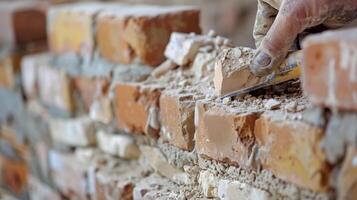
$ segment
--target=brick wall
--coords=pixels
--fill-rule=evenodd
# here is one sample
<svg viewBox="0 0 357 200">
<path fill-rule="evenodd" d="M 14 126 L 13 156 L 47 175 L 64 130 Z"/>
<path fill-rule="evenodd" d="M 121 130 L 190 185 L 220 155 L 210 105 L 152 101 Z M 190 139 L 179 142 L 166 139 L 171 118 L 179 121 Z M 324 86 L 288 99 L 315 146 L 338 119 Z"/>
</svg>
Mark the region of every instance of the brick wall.
<svg viewBox="0 0 357 200">
<path fill-rule="evenodd" d="M 234 47 L 233 41 L 212 31 L 201 34 L 199 15 L 205 20 L 207 14 L 192 6 L 163 6 L 144 5 L 136 6 L 115 2 L 83 3 L 52 5 L 36 11 L 42 14 L 46 10 L 47 33 L 49 49 L 43 48 L 43 42 L 32 39 L 23 44 L 19 38 L 6 45 L 0 79 L 0 185 L 8 194 L 20 199 L 254 199 L 353 199 L 356 195 L 356 138 L 353 70 L 356 66 L 355 37 L 356 29 L 339 32 L 331 32 L 307 38 L 304 45 L 302 87 L 299 80 L 293 80 L 245 95 L 233 98 L 219 98 L 228 91 L 251 86 L 263 80 L 253 76 L 247 67 L 255 50 L 247 47 Z M 37 8 L 37 1 L 24 8 L 4 13 L 8 16 Z M 18 31 L 10 26 L 5 30 L 11 33 Z M 209 1 L 206 6 L 217 5 Z M 240 6 L 247 6 L 246 2 L 240 2 Z M 41 16 L 39 24 L 44 22 Z"/>
</svg>

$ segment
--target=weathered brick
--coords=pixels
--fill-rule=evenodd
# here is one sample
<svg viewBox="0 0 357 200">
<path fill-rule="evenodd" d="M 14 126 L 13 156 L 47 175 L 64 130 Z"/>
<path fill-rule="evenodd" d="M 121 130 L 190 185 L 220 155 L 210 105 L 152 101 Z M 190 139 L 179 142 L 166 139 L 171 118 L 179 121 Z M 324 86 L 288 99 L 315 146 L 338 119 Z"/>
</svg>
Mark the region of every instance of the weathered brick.
<svg viewBox="0 0 357 200">
<path fill-rule="evenodd" d="M 24 57 L 21 61 L 21 74 L 22 84 L 24 91 L 25 94 L 28 99 L 36 98 L 38 95 L 38 86 L 37 82 L 39 73 L 38 70 L 42 65 L 48 65 L 50 61 L 50 54 L 48 53 L 40 53 L 38 54 L 28 55 Z"/>
<path fill-rule="evenodd" d="M 324 134 L 322 129 L 308 124 L 301 121 L 285 119 L 283 113 L 277 112 L 266 112 L 256 121 L 255 130 L 255 134 L 259 148 L 259 159 L 263 167 L 270 170 L 278 177 L 289 182 L 296 184 L 301 187 L 307 188 L 316 191 L 326 191 L 328 188 L 329 172 L 329 168 L 326 162 L 324 154 L 320 145 L 321 140 Z"/>
<path fill-rule="evenodd" d="M 69 113 L 73 112 L 75 108 L 72 95 L 73 95 L 73 86 L 72 88 L 73 83 L 71 77 L 67 74 L 65 70 L 61 69 L 58 69 L 48 65 L 40 65 L 38 71 L 38 87 L 40 99 L 47 105 L 67 112 Z"/>
<path fill-rule="evenodd" d="M 116 161 L 112 158 L 109 158 L 107 164 L 101 166 L 96 170 L 95 179 L 95 193 L 96 199 L 100 200 L 104 200 L 110 198 L 128 200 L 133 199 L 133 189 L 138 181 L 144 177 L 147 171 L 142 165 L 140 165 L 136 162 L 129 162 L 121 160 Z M 115 167 L 112 165 L 116 163 Z"/>
<path fill-rule="evenodd" d="M 346 156 L 339 174 L 337 185 L 337 188 L 339 199 L 351 200 L 355 198 L 357 195 L 357 149 L 350 146 L 347 150 Z"/>
<path fill-rule="evenodd" d="M 247 184 L 243 183 L 239 181 L 223 180 L 219 180 L 217 189 L 218 197 L 223 200 L 245 199 L 256 200 L 270 200 L 274 199 L 269 193 L 263 190 L 259 189 Z"/>
<path fill-rule="evenodd" d="M 42 181 L 36 178 L 37 177 L 30 176 L 29 179 L 29 195 L 30 199 L 43 200 L 49 200 L 47 199 L 56 200 L 60 200 L 61 198 L 57 192 L 45 183 L 41 182 Z"/>
<path fill-rule="evenodd" d="M 97 132 L 97 138 L 99 149 L 106 153 L 110 154 L 111 155 L 121 157 L 127 159 L 136 159 L 140 156 L 140 151 L 138 147 L 135 143 L 135 139 L 128 135 L 118 134 L 113 134 L 107 133 L 101 130 Z"/>
<path fill-rule="evenodd" d="M 88 146 L 92 145 L 96 143 L 96 137 L 94 124 L 92 120 L 87 117 L 81 117 L 79 118 L 64 119 L 56 118 L 50 119 L 49 125 L 51 134 L 53 141 L 61 144 L 65 144 L 71 146 L 77 146 L 81 147 Z"/>
<path fill-rule="evenodd" d="M 160 111 L 161 127 L 161 131 L 166 139 L 173 145 L 182 149 L 187 150 L 192 150 L 194 146 L 194 135 L 195 131 L 194 120 L 194 113 L 195 101 L 193 95 L 185 95 L 174 93 L 167 91 L 162 94 L 160 98 Z"/>
<path fill-rule="evenodd" d="M 254 123 L 258 116 L 253 112 L 239 112 L 227 109 L 223 106 L 217 106 L 213 104 L 202 102 L 197 102 L 195 110 L 195 120 L 197 129 L 196 142 L 196 148 L 198 153 L 207 156 L 216 160 L 234 163 L 246 168 L 250 168 L 253 162 L 250 157 L 254 154 L 253 147 L 255 141 L 254 132 Z"/>
<path fill-rule="evenodd" d="M 161 88 L 154 85 L 147 85 L 143 83 L 122 83 L 117 84 L 114 89 L 115 95 L 114 99 L 115 111 L 117 122 L 118 127 L 123 130 L 127 132 L 134 133 L 148 134 L 153 135 L 157 135 L 160 128 L 160 125 L 158 121 L 159 115 L 158 111 L 160 94 Z"/>
<path fill-rule="evenodd" d="M 56 187 L 60 192 L 64 196 L 71 199 L 87 199 L 88 190 L 87 189 L 87 172 L 89 164 L 87 160 L 78 158 L 77 156 L 72 153 L 63 153 L 56 151 L 52 150 L 49 154 L 49 160 L 50 172 L 54 183 Z"/>
<path fill-rule="evenodd" d="M 313 103 L 333 108 L 337 108 L 347 110 L 352 110 L 357 111 L 357 50 L 357 40 L 355 36 L 357 32 L 357 29 L 352 29 L 350 30 L 334 31 L 328 32 L 313 36 L 308 37 L 303 44 L 303 68 L 302 72 L 303 86 L 304 90 Z"/>
<path fill-rule="evenodd" d="M 1 172 L 0 177 L 0 184 L 4 187 L 8 189 L 17 195 L 21 195 L 25 193 L 26 191 L 28 177 L 28 173 L 26 163 L 22 161 L 16 160 L 12 160 L 8 158 L 1 155 L 0 156 L 0 168 Z"/>
<path fill-rule="evenodd" d="M 130 63 L 137 55 L 143 63 L 150 65 L 157 65 L 164 61 L 164 51 L 172 32 L 193 32 L 200 33 L 199 20 L 200 11 L 191 7 L 171 7 L 137 6 L 136 7 L 118 8 L 118 10 L 106 11 L 99 15 L 98 20 L 98 28 L 97 37 L 99 49 L 102 55 L 110 61 L 125 63 Z"/>
<path fill-rule="evenodd" d="M 74 86 L 79 93 L 84 104 L 87 110 L 89 110 L 91 105 L 92 105 L 96 98 L 98 98 L 103 95 L 107 94 L 109 87 L 110 82 L 109 78 L 103 77 L 98 77 L 92 78 L 84 76 L 76 76 L 73 81 L 74 81 Z"/>
<path fill-rule="evenodd" d="M 55 6 L 51 7 L 48 13 L 48 18 L 47 23 L 49 45 L 52 52 L 59 53 L 65 53 L 70 52 L 78 54 L 83 56 L 87 56 L 91 57 L 95 48 L 95 18 L 98 13 L 103 9 L 108 6 L 107 4 L 93 3 L 79 3 L 60 5 Z"/>
<path fill-rule="evenodd" d="M 31 42 L 42 41 L 46 39 L 46 14 L 45 14 L 47 5 L 46 3 L 37 1 L 10 1 L 6 2 L 0 2 L 0 27 L 2 27 L 0 31 L 0 44 L 7 45 L 13 47 L 20 45 L 25 45 L 31 43 Z"/>
<path fill-rule="evenodd" d="M 178 65 L 180 66 L 184 66 L 188 64 L 193 61 L 199 49 L 204 43 L 204 37 L 198 37 L 195 35 L 186 34 L 182 33 L 178 33 L 174 32 L 176 33 L 171 34 L 170 40 L 165 50 L 165 56 L 169 59 L 173 61 Z"/>
<path fill-rule="evenodd" d="M 247 48 L 232 48 L 223 50 L 221 54 L 217 57 L 215 67 L 215 73 L 214 82 L 216 93 L 219 95 L 224 95 L 237 90 L 252 86 L 260 82 L 261 78 L 257 77 L 251 72 L 249 68 L 250 62 L 254 54 L 254 50 Z"/>
</svg>

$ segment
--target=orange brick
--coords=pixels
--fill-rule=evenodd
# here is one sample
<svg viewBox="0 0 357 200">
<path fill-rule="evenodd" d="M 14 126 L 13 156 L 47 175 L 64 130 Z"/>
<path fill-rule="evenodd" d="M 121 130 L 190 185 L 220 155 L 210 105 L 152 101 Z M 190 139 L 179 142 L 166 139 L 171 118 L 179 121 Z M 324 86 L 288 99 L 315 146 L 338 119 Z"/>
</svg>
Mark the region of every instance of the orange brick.
<svg viewBox="0 0 357 200">
<path fill-rule="evenodd" d="M 119 128 L 131 133 L 152 134 L 156 135 L 160 128 L 157 120 L 159 114 L 158 112 L 160 93 L 161 95 L 160 89 L 155 86 L 145 85 L 141 83 L 118 83 L 115 87 L 115 95 L 114 99 L 115 113 L 117 120 L 117 124 Z"/>
<path fill-rule="evenodd" d="M 29 43 L 38 41 L 42 41 L 46 39 L 46 10 L 47 4 L 42 2 L 36 1 L 10 1 L 6 2 L 0 2 L 0 43 L 8 45 L 13 47 L 20 45 L 25 45 Z"/>
<path fill-rule="evenodd" d="M 303 44 L 303 69 L 302 74 L 304 91 L 309 96 L 313 103 L 334 108 L 357 111 L 357 50 L 357 38 L 356 40 L 357 29 L 350 29 L 352 30 L 333 31 L 324 33 L 314 36 L 312 36 L 305 40 Z"/>
<path fill-rule="evenodd" d="M 250 168 L 252 167 L 249 159 L 252 153 L 253 146 L 255 141 L 254 132 L 254 124 L 258 114 L 247 112 L 243 112 L 241 113 L 227 110 L 223 107 L 217 106 L 213 104 L 203 102 L 199 102 L 196 104 L 195 119 L 197 128 L 196 145 L 197 152 L 216 160 L 234 163 L 246 168 Z"/>
<path fill-rule="evenodd" d="M 84 104 L 88 111 L 90 107 L 93 103 L 95 99 L 96 98 L 101 96 L 107 94 L 109 87 L 110 82 L 109 78 L 101 77 L 92 78 L 83 76 L 78 76 L 74 78 L 74 86 L 79 93 Z"/>
<path fill-rule="evenodd" d="M 283 113 L 276 112 L 278 113 L 265 113 L 256 121 L 255 130 L 255 134 L 259 148 L 259 158 L 263 167 L 272 171 L 277 177 L 302 187 L 317 191 L 325 191 L 328 189 L 329 169 L 325 160 L 325 156 L 320 146 L 320 142 L 324 134 L 322 129 L 310 125 L 301 121 L 284 119 Z"/>
<path fill-rule="evenodd" d="M 27 167 L 25 163 L 21 161 L 13 160 L 11 160 L 5 157 L 0 155 L 0 168 L 1 172 L 0 179 L 1 177 L 0 183 L 8 189 L 15 193 L 16 195 L 20 195 L 22 194 L 26 191 L 28 175 Z"/>
<path fill-rule="evenodd" d="M 345 159 L 343 163 L 341 171 L 340 170 L 338 181 L 337 188 L 339 199 L 352 200 L 357 196 L 357 163 L 356 165 L 357 159 L 357 149 L 352 147 L 349 147 L 347 151 Z"/>
<path fill-rule="evenodd" d="M 143 63 L 150 65 L 158 65 L 164 61 L 164 51 L 172 32 L 191 32 L 200 33 L 199 20 L 200 11 L 191 7 L 164 7 L 142 6 L 137 7 L 121 8 L 115 11 L 104 11 L 98 18 L 98 27 L 97 38 L 99 50 L 104 57 L 111 61 L 126 63 L 131 63 L 135 56 L 139 57 Z"/>
<path fill-rule="evenodd" d="M 160 107 L 161 131 L 166 139 L 173 145 L 182 149 L 187 150 L 192 150 L 194 146 L 194 135 L 195 131 L 194 120 L 194 113 L 195 101 L 193 95 L 180 95 L 168 92 L 164 92 L 160 98 Z"/>
<path fill-rule="evenodd" d="M 94 34 L 95 28 L 95 18 L 98 13 L 107 5 L 105 4 L 93 3 L 76 3 L 72 4 L 53 6 L 50 10 L 48 14 L 48 36 L 50 48 L 53 52 L 57 53 L 61 53 L 72 52 L 84 56 L 92 56 L 95 46 Z"/>
</svg>

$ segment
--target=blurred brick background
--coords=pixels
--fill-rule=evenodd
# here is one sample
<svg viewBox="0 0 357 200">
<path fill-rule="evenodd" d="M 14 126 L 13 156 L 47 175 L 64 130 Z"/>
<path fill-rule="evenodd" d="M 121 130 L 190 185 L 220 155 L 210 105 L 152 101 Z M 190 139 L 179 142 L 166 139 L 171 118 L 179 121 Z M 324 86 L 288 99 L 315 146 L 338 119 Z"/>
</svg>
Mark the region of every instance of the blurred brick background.
<svg viewBox="0 0 357 200">
<path fill-rule="evenodd" d="M 256 12 L 257 5 L 257 1 L 253 0 L 119 0 L 119 1 L 128 3 L 145 4 L 170 5 L 174 4 L 179 5 L 193 5 L 197 6 L 202 9 L 202 14 L 201 21 L 204 32 L 207 32 L 211 29 L 215 30 L 218 34 L 230 38 L 237 46 L 243 46 L 254 47 L 254 41 L 252 35 L 253 28 Z"/>
</svg>

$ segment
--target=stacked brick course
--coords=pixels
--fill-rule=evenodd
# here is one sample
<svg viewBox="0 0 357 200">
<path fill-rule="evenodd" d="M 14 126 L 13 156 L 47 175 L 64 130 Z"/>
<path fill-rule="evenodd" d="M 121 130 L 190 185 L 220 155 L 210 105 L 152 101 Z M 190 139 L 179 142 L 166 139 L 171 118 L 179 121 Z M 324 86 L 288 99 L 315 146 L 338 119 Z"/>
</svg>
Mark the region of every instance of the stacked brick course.
<svg viewBox="0 0 357 200">
<path fill-rule="evenodd" d="M 191 7 L 171 7 L 133 6 L 114 3 L 78 3 L 51 7 L 48 12 L 47 29 L 50 51 L 25 56 L 18 68 L 21 73 L 18 86 L 9 89 L 22 88 L 23 94 L 12 94 L 11 90 L 0 88 L 1 105 L 0 184 L 18 198 L 44 199 L 228 199 L 352 199 L 356 196 L 355 131 L 353 111 L 353 84 L 347 87 L 352 97 L 334 95 L 335 101 L 323 102 L 324 98 L 315 87 L 328 78 L 328 73 L 318 73 L 324 69 L 326 63 L 336 63 L 332 68 L 345 78 L 345 71 L 354 72 L 356 55 L 352 41 L 356 30 L 339 33 L 329 33 L 321 39 L 311 38 L 305 42 L 303 83 L 307 98 L 300 87 L 300 81 L 296 80 L 238 97 L 221 99 L 220 96 L 232 90 L 252 85 L 260 81 L 251 74 L 248 67 L 255 50 L 242 47 L 233 48 L 229 39 L 218 36 L 212 30 L 206 35 L 199 35 L 199 11 Z M 340 108 L 345 111 L 336 113 L 319 107 L 314 104 Z M 8 86 L 9 74 L 0 79 Z M 350 36 L 338 40 L 339 34 Z M 332 47 L 331 51 L 325 50 L 324 45 Z M 347 42 L 351 48 L 344 49 Z M 317 71 L 314 76 L 309 70 Z M 317 72 L 319 79 L 313 79 Z"/>
</svg>

